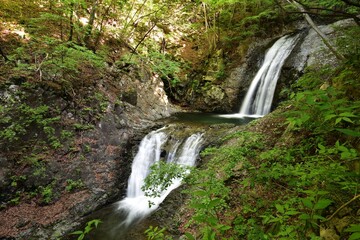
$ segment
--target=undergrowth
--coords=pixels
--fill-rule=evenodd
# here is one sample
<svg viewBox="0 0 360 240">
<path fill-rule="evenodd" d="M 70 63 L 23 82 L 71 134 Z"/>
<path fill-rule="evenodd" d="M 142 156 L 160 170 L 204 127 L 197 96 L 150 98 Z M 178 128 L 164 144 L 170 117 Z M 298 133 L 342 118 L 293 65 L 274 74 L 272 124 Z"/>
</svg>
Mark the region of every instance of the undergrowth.
<svg viewBox="0 0 360 240">
<path fill-rule="evenodd" d="M 189 219 L 181 218 L 185 223 L 187 239 L 321 239 L 326 236 L 337 237 L 341 239 L 359 239 L 360 222 L 358 217 L 360 181 L 359 139 L 360 133 L 360 99 L 353 92 L 358 86 L 360 73 L 350 64 L 346 64 L 336 69 L 310 69 L 292 88 L 297 90 L 286 104 L 291 108 L 248 126 L 246 131 L 237 132 L 223 139 L 220 147 L 209 147 L 200 154 L 207 164 L 198 169 L 194 169 L 186 180 L 190 187 L 185 191 L 190 199 L 186 206 L 191 215 Z M 280 117 L 286 119 L 282 127 L 283 131 L 279 139 L 267 139 L 264 133 L 250 132 L 264 121 L 273 121 Z M 270 131 L 278 132 L 277 127 Z"/>
</svg>

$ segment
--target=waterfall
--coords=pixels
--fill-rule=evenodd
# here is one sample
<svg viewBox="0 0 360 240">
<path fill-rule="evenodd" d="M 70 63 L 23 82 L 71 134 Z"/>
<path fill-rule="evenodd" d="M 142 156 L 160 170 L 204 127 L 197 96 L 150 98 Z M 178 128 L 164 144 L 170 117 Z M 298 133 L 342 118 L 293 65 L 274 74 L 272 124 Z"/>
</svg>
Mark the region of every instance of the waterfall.
<svg viewBox="0 0 360 240">
<path fill-rule="evenodd" d="M 273 99 L 276 87 L 276 85 L 280 75 L 281 69 L 285 61 L 295 46 L 299 37 L 297 36 L 299 35 L 293 36 L 286 35 L 277 40 L 273 46 L 269 49 L 265 55 L 264 61 L 261 67 L 252 81 L 248 91 L 243 101 L 239 114 L 243 116 L 247 116 L 260 117 L 265 115 L 270 112 Z"/>
<path fill-rule="evenodd" d="M 160 129 L 150 133 L 144 137 L 140 144 L 138 152 L 133 161 L 131 174 L 128 181 L 127 197 L 119 202 L 118 209 L 124 212 L 126 217 L 122 224 L 127 226 L 142 219 L 158 208 L 160 204 L 172 190 L 180 186 L 182 179 L 174 179 L 169 187 L 162 192 L 160 197 L 153 198 L 147 197 L 141 188 L 144 184 L 144 180 L 149 173 L 151 165 L 161 160 L 161 149 L 168 140 L 167 134 L 163 130 L 165 129 Z M 187 138 L 185 141 L 178 141 L 171 147 L 167 157 L 166 162 L 172 162 L 186 166 L 194 166 L 196 158 L 200 150 L 203 134 L 197 133 Z M 153 204 L 149 207 L 149 201 Z"/>
</svg>

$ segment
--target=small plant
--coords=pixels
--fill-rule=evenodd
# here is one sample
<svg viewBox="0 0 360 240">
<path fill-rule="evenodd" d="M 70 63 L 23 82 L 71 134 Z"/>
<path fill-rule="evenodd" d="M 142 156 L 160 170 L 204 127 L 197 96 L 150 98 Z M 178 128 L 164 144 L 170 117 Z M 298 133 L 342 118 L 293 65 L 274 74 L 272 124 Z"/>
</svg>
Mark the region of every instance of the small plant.
<svg viewBox="0 0 360 240">
<path fill-rule="evenodd" d="M 82 180 L 81 179 L 77 180 L 76 181 L 71 179 L 67 179 L 66 181 L 66 185 L 65 189 L 70 192 L 76 190 L 74 189 L 78 189 L 84 187 L 84 184 Z"/>
<path fill-rule="evenodd" d="M 144 184 L 141 189 L 144 191 L 145 195 L 151 198 L 160 197 L 161 193 L 167 189 L 172 184 L 175 179 L 182 179 L 187 175 L 189 171 L 188 167 L 183 166 L 175 163 L 167 163 L 163 161 L 160 161 L 153 164 L 150 168 L 151 172 L 144 180 Z M 149 201 L 149 207 L 153 206 L 153 202 Z"/>
<path fill-rule="evenodd" d="M 16 205 L 20 203 L 21 195 L 21 191 L 16 191 L 16 193 L 14 197 L 15 198 L 10 199 L 9 202 L 11 204 Z"/>
<path fill-rule="evenodd" d="M 45 187 L 39 187 L 40 193 L 42 197 L 42 201 L 46 204 L 48 204 L 52 201 L 53 195 L 53 188 L 52 184 L 50 184 Z"/>
<path fill-rule="evenodd" d="M 84 230 L 80 230 L 70 233 L 72 235 L 78 235 L 78 236 L 77 240 L 83 240 L 87 234 L 88 234 L 95 228 L 93 227 L 97 228 L 100 223 L 102 223 L 103 222 L 99 219 L 94 219 L 88 222 L 87 222 L 85 227 Z"/>
<path fill-rule="evenodd" d="M 352 233 L 351 234 L 349 238 L 349 240 L 355 240 L 360 239 L 360 224 L 352 224 L 352 225 L 344 231 L 348 232 Z"/>
<path fill-rule="evenodd" d="M 172 238 L 168 236 L 167 237 L 164 233 L 166 230 L 166 228 L 162 228 L 160 229 L 157 227 L 150 226 L 144 233 L 146 234 L 147 238 L 147 240 L 171 240 Z"/>
<path fill-rule="evenodd" d="M 299 219 L 303 221 L 304 223 L 305 228 L 310 228 L 318 229 L 319 225 L 319 220 L 325 220 L 325 218 L 321 216 L 322 211 L 328 207 L 333 201 L 329 199 L 324 197 L 324 196 L 328 195 L 328 192 L 324 191 L 319 191 L 308 190 L 304 191 L 308 196 L 300 199 L 303 206 L 302 212 L 299 216 Z"/>
<path fill-rule="evenodd" d="M 19 175 L 21 176 L 13 176 L 9 178 L 12 180 L 12 181 L 10 185 L 13 187 L 18 187 L 19 182 L 23 182 L 28 178 L 24 175 Z"/>
</svg>

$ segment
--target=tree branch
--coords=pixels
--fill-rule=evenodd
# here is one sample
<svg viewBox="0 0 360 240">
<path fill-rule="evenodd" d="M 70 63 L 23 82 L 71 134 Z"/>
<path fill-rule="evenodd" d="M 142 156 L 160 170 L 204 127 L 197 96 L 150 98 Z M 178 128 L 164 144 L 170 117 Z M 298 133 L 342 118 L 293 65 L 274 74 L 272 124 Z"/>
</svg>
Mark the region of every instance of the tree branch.
<svg viewBox="0 0 360 240">
<path fill-rule="evenodd" d="M 325 10 L 333 12 L 335 14 L 326 14 L 318 13 L 307 11 L 288 11 L 285 13 L 292 14 L 306 14 L 319 16 L 328 17 L 342 17 L 342 19 L 348 18 L 352 18 L 355 22 L 356 24 L 360 26 L 360 18 L 353 14 L 348 13 L 339 11 L 335 11 L 328 9 L 323 9 L 321 10 Z M 319 9 L 317 8 L 313 8 L 309 9 L 311 10 L 315 9 L 313 10 Z"/>
<path fill-rule="evenodd" d="M 153 25 L 145 34 L 136 46 L 133 51 L 133 53 L 135 53 L 140 44 L 144 41 L 148 34 L 155 28 L 156 24 L 155 22 Z"/>
<path fill-rule="evenodd" d="M 349 0 L 340 0 L 342 1 L 349 5 L 353 6 L 358 7 L 360 8 L 360 3 L 355 3 Z"/>
<path fill-rule="evenodd" d="M 339 52 L 337 50 L 331 43 L 329 39 L 326 36 L 317 26 L 313 21 L 309 15 L 310 14 L 304 13 L 304 16 L 306 20 L 308 23 L 320 37 L 323 41 L 324 43 L 335 56 L 340 60 L 345 60 L 345 57 Z M 287 0 L 289 3 L 293 5 L 297 8 L 302 12 L 306 12 L 303 6 L 298 1 L 294 0 Z"/>
<path fill-rule="evenodd" d="M 322 222 L 326 222 L 330 220 L 342 209 L 357 199 L 360 198 L 360 194 L 353 197 L 353 198 L 344 204 L 339 208 L 328 218 L 322 221 Z"/>
</svg>

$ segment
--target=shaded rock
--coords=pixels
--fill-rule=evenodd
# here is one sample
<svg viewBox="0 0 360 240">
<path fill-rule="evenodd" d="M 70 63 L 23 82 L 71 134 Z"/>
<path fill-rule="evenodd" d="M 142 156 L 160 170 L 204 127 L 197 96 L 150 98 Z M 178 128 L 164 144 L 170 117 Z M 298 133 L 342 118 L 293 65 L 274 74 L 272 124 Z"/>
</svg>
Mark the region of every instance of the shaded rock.
<svg viewBox="0 0 360 240">
<path fill-rule="evenodd" d="M 336 229 L 339 233 L 343 232 L 344 229 L 349 226 L 352 221 L 352 217 L 350 216 L 346 216 L 340 219 L 337 219 L 336 223 L 334 220 L 334 225 Z"/>
<path fill-rule="evenodd" d="M 3 189 L 8 183 L 9 179 L 7 178 L 7 174 L 10 172 L 11 166 L 12 165 L 8 160 L 7 158 L 0 156 L 0 189 Z"/>
<path fill-rule="evenodd" d="M 211 108 L 215 109 L 219 107 L 219 102 L 223 101 L 225 96 L 225 94 L 223 90 L 216 86 L 212 86 L 209 90 L 207 90 L 205 95 L 204 98 L 204 102 Z"/>
<path fill-rule="evenodd" d="M 329 229 L 321 228 L 320 231 L 320 237 L 325 240 L 339 240 L 340 238 L 337 234 L 335 230 L 333 229 Z"/>
</svg>

